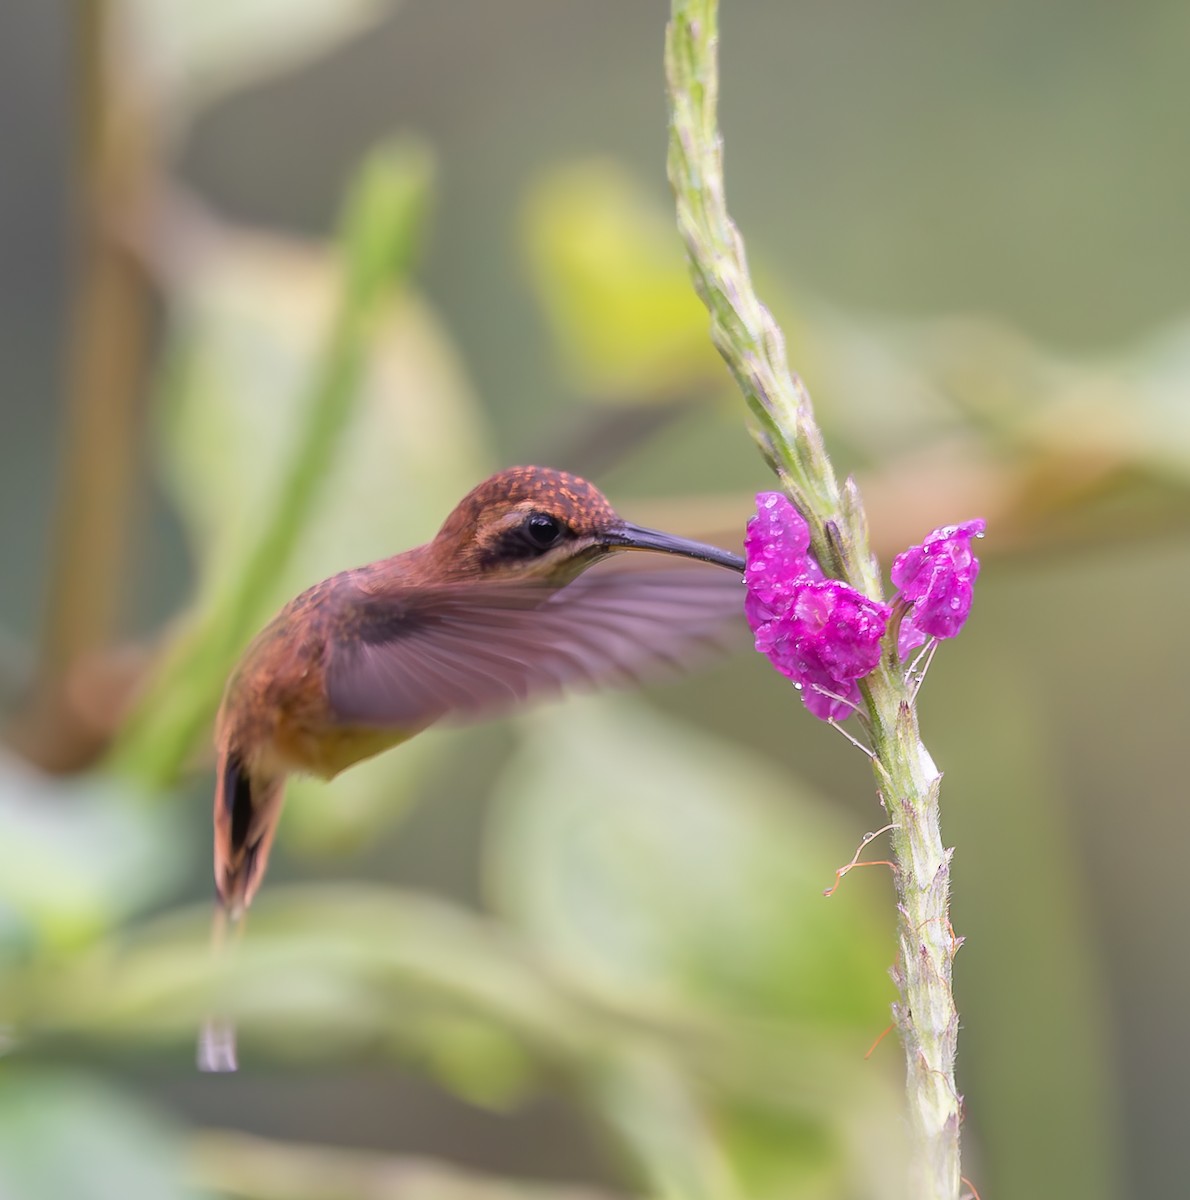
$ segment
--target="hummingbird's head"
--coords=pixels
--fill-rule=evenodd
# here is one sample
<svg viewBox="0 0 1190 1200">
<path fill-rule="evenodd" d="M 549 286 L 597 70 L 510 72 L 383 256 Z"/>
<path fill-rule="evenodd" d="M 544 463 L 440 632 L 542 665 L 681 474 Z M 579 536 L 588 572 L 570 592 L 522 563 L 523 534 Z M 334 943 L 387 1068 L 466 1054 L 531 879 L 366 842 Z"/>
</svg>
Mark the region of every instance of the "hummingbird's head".
<svg viewBox="0 0 1190 1200">
<path fill-rule="evenodd" d="M 569 473 L 542 467 L 513 467 L 491 476 L 465 496 L 451 513 L 434 540 L 433 548 L 450 561 L 453 574 L 516 578 L 544 578 L 564 584 L 588 566 L 614 552 L 633 549 L 672 554 L 717 564 L 742 572 L 744 564 L 739 557 L 711 546 L 637 526 L 622 519 L 595 485 Z"/>
</svg>

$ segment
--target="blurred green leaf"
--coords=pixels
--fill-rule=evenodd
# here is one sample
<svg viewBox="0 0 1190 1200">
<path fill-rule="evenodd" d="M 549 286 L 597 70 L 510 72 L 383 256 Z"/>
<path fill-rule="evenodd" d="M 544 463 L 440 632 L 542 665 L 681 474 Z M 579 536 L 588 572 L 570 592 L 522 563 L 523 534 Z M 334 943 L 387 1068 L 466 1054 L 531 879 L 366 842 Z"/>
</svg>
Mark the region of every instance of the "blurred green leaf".
<svg viewBox="0 0 1190 1200">
<path fill-rule="evenodd" d="M 613 1200 L 608 1194 L 584 1187 L 493 1178 L 427 1160 L 389 1156 L 335 1147 L 278 1142 L 226 1131 L 206 1131 L 194 1138 L 194 1173 L 198 1179 L 230 1200 L 464 1200 Z"/>
<path fill-rule="evenodd" d="M 709 342 L 705 312 L 691 288 L 683 254 L 668 213 L 641 190 L 626 172 L 612 161 L 596 160 L 568 164 L 541 176 L 526 194 L 521 219 L 522 240 L 534 283 L 568 369 L 577 385 L 596 398 L 638 400 L 651 394 L 663 399 L 694 389 L 726 386 L 725 367 Z"/>
<path fill-rule="evenodd" d="M 90 1077 L 45 1070 L 35 1073 L 22 1069 L 9 1069 L 0 1075 L 0 1195 L 9 1200 L 198 1200 L 208 1194 L 183 1183 L 183 1154 L 177 1131 L 155 1110 L 137 1104 L 114 1089 Z"/>
<path fill-rule="evenodd" d="M 381 1043 L 434 1053 L 453 1022 L 482 1021 L 547 1057 L 580 1058 L 605 1029 L 607 1017 L 557 985 L 537 958 L 498 925 L 443 902 L 378 886 L 308 886 L 270 889 L 253 908 L 248 935 L 229 953 L 213 958 L 210 949 L 210 911 L 206 906 L 174 913 L 10 982 L 8 999 L 23 1016 L 21 1026 L 37 1037 L 100 1037 L 141 1042 L 192 1043 L 194 1030 L 216 1003 L 243 1026 L 245 1057 L 260 1043 L 279 1055 L 321 1059 Z M 493 1078 L 491 1040 L 480 1047 L 480 1074 Z"/>
<path fill-rule="evenodd" d="M 475 1049 L 475 1073 L 464 1085 L 482 1090 L 500 1075 L 503 1095 L 511 1095 L 525 1074 L 517 1056 L 578 1067 L 625 1040 L 633 1046 L 656 1044 L 722 1078 L 729 1091 L 770 1098 L 775 1079 L 791 1095 L 783 1076 L 792 1060 L 810 1074 L 836 1068 L 843 1094 L 851 1094 L 850 1069 L 836 1058 L 842 1045 L 858 1059 L 865 1042 L 818 1028 L 807 1038 L 793 1024 L 700 1018 L 690 1012 L 659 1013 L 627 995 L 618 1005 L 560 979 L 553 963 L 494 922 L 437 900 L 380 887 L 306 885 L 271 889 L 253 910 L 250 932 L 233 952 L 213 959 L 209 943 L 209 908 L 183 910 L 9 981 L 8 999 L 20 1018 L 17 1029 L 41 1040 L 75 1037 L 190 1045 L 194 1030 L 215 1003 L 242 1024 L 245 1055 L 266 1046 L 271 1053 L 320 1060 L 366 1046 L 389 1045 L 433 1065 L 446 1039 L 456 1043 L 447 1056 L 460 1064 Z M 799 1102 L 837 1090 L 818 1081 L 799 1091 Z"/>
<path fill-rule="evenodd" d="M 468 1017 L 445 1012 L 441 1014 L 428 1014 L 418 1033 L 417 1040 L 430 1073 L 449 1090 L 471 1103 L 496 1110 L 507 1110 L 525 1098 L 535 1080 L 522 1047 L 504 1031 L 491 1024 Z"/>
<path fill-rule="evenodd" d="M 700 730 L 678 724 L 627 698 L 587 698 L 535 716 L 520 750 L 497 785 L 491 840 L 490 877 L 497 901 L 560 966 L 599 992 L 681 997 L 735 1013 L 858 1025 L 879 1032 L 893 991 L 885 973 L 893 951 L 890 931 L 872 916 L 864 883 L 854 876 L 828 901 L 822 893 L 857 841 L 813 797 L 754 758 Z"/>
<path fill-rule="evenodd" d="M 1068 444 L 1085 452 L 1093 451 L 1111 461 L 1124 460 L 1184 488 L 1190 478 L 1190 406 L 1185 401 L 1190 388 L 1190 322 L 1184 321 L 1159 331 L 1125 355 L 1066 367 L 1051 398 L 1051 412 L 1041 420 L 1041 428 L 1051 443 L 1060 446 L 1064 434 Z M 1036 428 L 1036 414 L 1026 428 Z"/>
<path fill-rule="evenodd" d="M 338 275 L 333 257 L 313 248 L 236 236 L 222 261 L 208 264 L 185 318 L 186 361 L 164 418 L 165 477 L 192 532 L 206 590 L 234 587 L 259 542 L 267 536 L 302 430 L 296 402 L 317 367 L 315 347 L 331 311 Z M 352 413 L 317 491 L 317 503 L 307 511 L 287 561 L 268 583 L 264 603 L 271 608 L 329 571 L 395 552 L 430 534 L 485 464 L 480 415 L 447 341 L 427 307 L 408 294 L 385 304 Z"/>
<path fill-rule="evenodd" d="M 737 1196 L 753 1200 L 826 1200 L 843 1195 L 873 1200 L 907 1200 L 901 1183 L 906 1176 L 904 1127 L 897 1084 L 891 1073 L 844 1054 L 823 1035 L 795 1046 L 787 1045 L 781 1029 L 773 1027 L 766 1040 L 736 1047 L 736 1074 L 706 1070 L 707 1063 L 660 1052 L 660 1047 L 625 1041 L 592 1065 L 585 1076 L 592 1104 L 636 1160 L 651 1190 L 664 1197 L 722 1200 Z"/>
<path fill-rule="evenodd" d="M 757 1022 L 722 1008 L 713 1021 L 701 1021 L 679 1007 L 665 1013 L 635 994 L 614 1002 L 559 979 L 553 964 L 492 923 L 440 902 L 372 887 L 311 887 L 273 889 L 254 910 L 251 934 L 226 958 L 211 960 L 206 907 L 156 920 L 146 927 L 5 981 L 17 1038 L 29 1051 L 68 1039 L 119 1045 L 182 1045 L 189 1059 L 197 1025 L 214 1010 L 238 1021 L 245 1070 L 260 1057 L 318 1062 L 389 1053 L 420 1066 L 468 1101 L 503 1107 L 521 1100 L 543 1066 L 564 1065 L 573 1079 L 589 1081 L 593 1101 L 656 1180 L 670 1180 L 669 1194 L 693 1172 L 707 1185 L 724 1169 L 744 1181 L 739 1193 L 760 1200 L 788 1200 L 817 1193 L 803 1189 L 806 1179 L 822 1177 L 822 1144 L 831 1149 L 833 1170 L 857 1194 L 881 1198 L 894 1194 L 875 1185 L 856 1191 L 856 1180 L 895 1178 L 897 1110 L 881 1069 L 860 1061 L 864 1039 L 790 1022 Z M 689 1121 L 704 1129 L 709 1142 L 684 1166 L 662 1162 Z M 730 1195 L 715 1184 L 705 1195 Z M 806 1165 L 805 1146 L 819 1147 Z"/>
<path fill-rule="evenodd" d="M 661 1200 L 743 1200 L 744 1193 L 704 1108 L 698 1103 L 687 1081 L 665 1057 L 637 1050 L 611 1057 L 594 1075 L 592 1091 L 605 1119 L 637 1157 L 650 1189 Z"/>
<path fill-rule="evenodd" d="M 340 43 L 365 31 L 396 6 L 397 0 L 308 0 L 296 5 L 287 0 L 144 0 L 123 0 L 132 19 L 136 43 L 158 92 L 162 117 L 176 127 L 193 117 L 198 110 L 232 91 L 331 52 Z"/>
<path fill-rule="evenodd" d="M 858 1162 L 876 1153 L 874 1144 L 865 1145 L 861 1137 L 852 1147 L 842 1143 L 838 1133 L 817 1120 L 753 1103 L 735 1101 L 717 1124 L 731 1159 L 739 1163 L 746 1195 L 775 1197 L 795 1196 L 810 1200 L 828 1200 L 854 1192 Z M 864 1188 L 861 1193 L 869 1198 L 900 1195 L 895 1180 L 887 1177 L 886 1186 Z M 870 1164 L 869 1175 L 877 1175 L 875 1161 Z M 894 1158 L 885 1164 L 891 1169 Z"/>
<path fill-rule="evenodd" d="M 421 786 L 443 760 L 445 746 L 436 738 L 417 737 L 391 751 L 357 764 L 329 782 L 309 777 L 293 777 L 288 781 L 283 836 L 286 845 L 300 854 L 319 857 L 356 851 L 382 828 L 405 815 L 421 796 Z"/>
<path fill-rule="evenodd" d="M 872 915 L 873 886 L 887 891 L 887 880 L 849 879 L 829 901 L 821 894 L 858 840 L 803 790 L 743 751 L 653 713 L 635 700 L 591 698 L 536 717 L 497 788 L 489 874 L 497 900 L 566 976 L 609 1001 L 656 1013 L 712 1012 L 716 1027 L 734 1048 L 722 1060 L 619 1051 L 591 1076 L 594 1100 L 662 1196 L 786 1200 L 844 1194 L 899 1198 L 899 1101 L 884 1068 L 862 1062 L 863 1051 L 889 1019 L 891 936 Z"/>
<path fill-rule="evenodd" d="M 1116 472 L 1127 487 L 1135 486 L 1137 470 L 1184 485 L 1190 473 L 1190 408 L 1183 401 L 1190 382 L 1190 325 L 1172 325 L 1123 352 L 1101 357 L 1064 355 L 1037 343 L 1002 320 L 970 316 L 948 316 L 916 321 L 895 321 L 824 313 L 817 323 L 807 376 L 824 396 L 834 427 L 873 462 L 938 444 L 952 456 L 990 457 L 994 451 L 1011 452 L 1006 464 L 1021 470 L 1037 462 L 1035 490 L 1045 485 L 1058 494 L 1072 481 L 1093 484 Z M 1064 499 L 1078 511 L 1086 506 L 1087 492 L 1076 489 Z"/>
<path fill-rule="evenodd" d="M 45 776 L 8 755 L 0 754 L 0 947 L 40 941 L 59 947 L 82 943 L 172 889 L 185 851 L 179 823 L 166 808 L 147 810 L 107 780 L 96 776 L 66 781 Z"/>
</svg>

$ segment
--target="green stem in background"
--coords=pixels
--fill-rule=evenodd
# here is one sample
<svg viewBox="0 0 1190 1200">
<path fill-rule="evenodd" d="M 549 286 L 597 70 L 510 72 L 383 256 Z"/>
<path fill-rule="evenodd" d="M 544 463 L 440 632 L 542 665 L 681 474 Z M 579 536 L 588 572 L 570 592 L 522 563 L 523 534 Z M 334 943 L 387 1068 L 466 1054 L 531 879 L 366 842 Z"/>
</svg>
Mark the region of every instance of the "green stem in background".
<svg viewBox="0 0 1190 1200">
<path fill-rule="evenodd" d="M 116 743 L 109 764 L 151 788 L 171 784 L 211 722 L 234 657 L 270 614 L 265 610 L 273 581 L 285 566 L 320 494 L 320 488 L 354 408 L 374 334 L 392 291 L 407 279 L 419 243 L 431 177 L 431 160 L 420 145 L 409 144 L 378 150 L 364 163 L 346 202 L 341 240 L 344 269 L 342 294 L 327 343 L 311 379 L 307 397 L 295 405 L 295 418 L 304 423 L 260 538 L 232 583 L 174 644 Z"/>
<path fill-rule="evenodd" d="M 752 287 L 741 236 L 727 212 L 722 167 L 722 141 L 717 122 L 717 0 L 674 0 L 665 49 L 670 111 L 669 174 L 695 287 L 711 315 L 711 336 L 747 399 L 760 447 L 809 525 L 815 554 L 825 570 L 876 600 L 882 599 L 882 586 L 857 488 L 849 478 L 841 488 L 828 461 L 806 388 L 788 366 L 782 333 Z M 920 740 L 915 705 L 899 662 L 887 658 L 862 684 L 871 729 L 874 773 L 892 828 L 898 907 L 898 960 L 894 975 L 901 998 L 893 1008 L 906 1056 L 909 1111 L 914 1140 L 914 1195 L 922 1200 L 956 1200 L 960 1193 L 960 1098 L 953 1083 L 958 1021 L 951 986 L 953 958 L 958 945 L 949 920 L 949 852 L 941 842 L 938 798 L 940 775 Z"/>
</svg>

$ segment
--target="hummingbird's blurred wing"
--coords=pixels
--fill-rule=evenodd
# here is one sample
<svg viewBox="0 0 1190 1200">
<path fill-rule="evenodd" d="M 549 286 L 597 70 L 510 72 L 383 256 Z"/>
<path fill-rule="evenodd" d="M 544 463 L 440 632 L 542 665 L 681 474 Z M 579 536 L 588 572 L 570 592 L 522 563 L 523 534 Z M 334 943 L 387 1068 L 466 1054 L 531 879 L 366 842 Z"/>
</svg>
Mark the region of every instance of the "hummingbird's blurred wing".
<svg viewBox="0 0 1190 1200">
<path fill-rule="evenodd" d="M 686 667 L 699 652 L 721 647 L 742 628 L 744 588 L 738 574 L 702 567 L 648 570 L 595 567 L 561 588 L 523 583 L 496 583 L 414 590 L 363 601 L 359 624 L 330 645 L 326 692 L 336 717 L 347 724 L 421 728 L 448 715 L 470 718 L 566 689 L 629 685 Z"/>
</svg>

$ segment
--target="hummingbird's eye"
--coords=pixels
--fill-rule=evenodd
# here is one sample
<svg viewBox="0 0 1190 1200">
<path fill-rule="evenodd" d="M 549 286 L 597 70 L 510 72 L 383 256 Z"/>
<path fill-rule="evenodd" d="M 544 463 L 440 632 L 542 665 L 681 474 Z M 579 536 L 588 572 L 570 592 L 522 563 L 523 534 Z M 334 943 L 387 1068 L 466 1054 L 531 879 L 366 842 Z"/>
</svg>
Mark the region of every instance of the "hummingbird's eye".
<svg viewBox="0 0 1190 1200">
<path fill-rule="evenodd" d="M 549 549 L 557 543 L 563 532 L 562 522 L 556 517 L 547 513 L 538 512 L 530 515 L 524 523 L 523 530 L 530 543 L 536 548 L 543 550 Z"/>
</svg>

